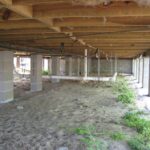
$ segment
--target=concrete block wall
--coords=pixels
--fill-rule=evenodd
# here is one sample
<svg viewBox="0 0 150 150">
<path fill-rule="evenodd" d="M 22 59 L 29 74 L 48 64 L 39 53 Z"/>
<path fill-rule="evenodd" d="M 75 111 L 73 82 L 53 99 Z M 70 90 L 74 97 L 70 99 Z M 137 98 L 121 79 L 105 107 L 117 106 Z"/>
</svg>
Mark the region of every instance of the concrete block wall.
<svg viewBox="0 0 150 150">
<path fill-rule="evenodd" d="M 118 62 L 117 66 L 118 70 L 118 73 L 121 73 L 132 74 L 132 59 L 119 59 Z"/>
<path fill-rule="evenodd" d="M 65 66 L 66 70 L 65 73 L 66 71 L 65 75 L 69 75 L 70 70 L 72 73 L 71 72 L 72 76 L 78 76 L 78 68 L 79 67 L 80 70 L 79 69 L 79 74 L 82 75 L 84 75 L 84 59 L 82 58 L 76 58 L 78 57 L 72 58 L 72 67 L 71 65 L 69 70 L 69 64 L 70 62 L 68 61 L 71 61 L 69 57 L 67 57 L 65 58 L 66 64 L 66 68 Z M 78 66 L 78 59 L 80 59 L 80 60 L 79 63 L 80 62 L 79 66 Z"/>
<path fill-rule="evenodd" d="M 65 58 L 55 57 L 54 56 L 50 59 L 52 60 L 51 65 L 52 69 L 52 75 L 62 75 L 79 76 L 84 76 L 84 58 L 74 57 L 63 57 Z M 116 65 L 117 66 L 116 69 L 118 73 L 121 73 L 132 74 L 133 70 L 131 69 L 133 68 L 132 64 L 132 60 L 130 59 L 118 59 Z M 115 72 L 115 59 L 112 59 L 112 63 L 110 60 L 102 59 L 100 61 L 100 74 L 104 74 L 113 75 Z M 88 76 L 97 75 L 98 73 L 98 59 L 94 58 L 88 58 Z M 80 60 L 80 61 L 77 60 L 81 59 Z M 80 62 L 79 64 L 77 63 Z"/>
<path fill-rule="evenodd" d="M 67 57 L 65 59 L 66 68 L 65 66 L 65 75 L 69 75 L 69 70 L 70 70 L 71 71 L 71 75 L 73 76 L 77 76 L 78 74 L 78 58 L 73 58 L 75 57 L 71 58 Z M 117 69 L 118 73 L 121 73 L 132 74 L 132 60 L 128 59 L 119 59 L 121 60 L 117 60 Z M 98 72 L 98 60 L 94 58 L 89 61 L 88 62 L 88 75 L 97 74 Z M 101 59 L 100 62 L 100 72 L 103 73 L 111 74 L 111 62 L 103 59 Z M 84 76 L 84 59 L 82 58 L 80 58 L 80 75 Z M 112 63 L 113 68 L 112 68 L 113 73 L 115 73 L 115 61 L 113 58 Z M 55 65 L 53 71 L 54 69 L 53 75 L 54 75 L 58 74 L 56 72 L 57 68 L 56 70 L 56 65 Z M 54 64 L 56 63 L 56 57 L 54 61 L 52 64 Z M 70 61 L 72 61 L 70 65 L 72 66 L 70 66 L 69 65 Z M 68 68 L 70 67 L 71 68 L 70 69 Z"/>
<path fill-rule="evenodd" d="M 117 69 L 118 73 L 121 73 L 132 74 L 132 60 L 128 59 L 118 59 L 117 62 Z M 111 72 L 111 62 L 103 59 L 101 59 L 100 64 L 100 72 L 102 73 L 106 73 L 110 74 Z M 97 73 L 97 68 L 98 64 L 97 59 L 92 59 L 91 66 L 92 66 L 91 68 L 91 72 L 93 73 Z M 114 67 L 115 63 L 114 58 L 112 62 L 113 68 L 113 73 L 114 71 Z"/>
</svg>

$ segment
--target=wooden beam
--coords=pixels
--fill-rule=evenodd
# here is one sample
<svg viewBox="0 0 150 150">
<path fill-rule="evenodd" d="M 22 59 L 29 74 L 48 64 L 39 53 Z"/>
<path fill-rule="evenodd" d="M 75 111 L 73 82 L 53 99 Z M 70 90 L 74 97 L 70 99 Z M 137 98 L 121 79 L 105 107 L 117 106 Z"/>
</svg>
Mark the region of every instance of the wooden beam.
<svg viewBox="0 0 150 150">
<path fill-rule="evenodd" d="M 61 28 L 62 32 L 72 32 L 74 33 L 79 32 L 83 33 L 84 32 L 102 32 L 100 33 L 109 32 L 115 32 L 124 31 L 128 32 L 126 31 L 131 32 L 150 32 L 150 27 L 148 26 L 131 26 L 125 25 L 127 26 L 88 26 L 80 27 L 82 26 L 74 27 L 63 27 Z"/>
<path fill-rule="evenodd" d="M 133 3 L 115 2 L 110 5 L 106 6 L 102 5 L 93 7 L 87 6 L 78 6 L 66 3 L 60 4 L 47 5 L 43 5 L 35 6 L 34 9 L 34 16 L 37 17 L 57 18 L 70 17 L 109 17 L 115 17 L 134 16 L 150 16 L 150 11 L 149 7 L 142 7 L 136 4 L 137 3 Z"/>
<path fill-rule="evenodd" d="M 0 2 L 4 5 L 6 5 L 4 6 L 11 10 L 23 16 L 28 18 L 32 18 L 33 14 L 32 6 L 18 5 L 12 5 L 12 0 L 0 0 Z"/>
<path fill-rule="evenodd" d="M 70 2 L 70 0 L 13 0 L 13 4 L 22 5 L 30 5 L 41 4 L 45 3 L 52 4 L 57 3 Z"/>
<path fill-rule="evenodd" d="M 127 25 L 149 25 L 150 23 L 150 21 L 149 16 L 130 16 L 126 17 L 113 17 L 107 18 L 107 21 L 109 21 L 113 23 L 115 23 Z"/>
<path fill-rule="evenodd" d="M 28 35 L 43 34 L 56 33 L 54 30 L 46 28 L 39 28 L 34 26 L 33 28 L 24 29 L 20 28 L 22 29 L 17 29 L 3 30 L 1 28 L 0 33 L 0 35 L 9 35 L 7 36 L 12 35 Z"/>
<path fill-rule="evenodd" d="M 11 5 L 12 4 L 12 0 L 0 0 L 0 3 L 6 5 Z"/>
<path fill-rule="evenodd" d="M 7 5 L 7 8 L 23 16 L 28 18 L 32 18 L 33 14 L 32 6 L 16 5 L 15 6 L 11 5 Z"/>
<path fill-rule="evenodd" d="M 0 22 L 0 29 L 4 29 L 2 30 L 7 29 L 23 29 L 27 28 L 25 29 L 30 28 L 35 28 L 33 27 L 40 28 L 45 27 L 43 24 L 38 22 L 34 20 L 29 19 L 27 20 L 23 20 L 17 21 L 19 20 L 13 21 L 6 21 Z"/>
<path fill-rule="evenodd" d="M 55 25 L 53 26 L 62 27 L 84 27 L 99 26 L 97 27 L 101 26 L 103 27 L 110 26 L 119 26 L 121 25 L 117 23 L 105 22 L 103 18 L 65 18 L 63 19 L 54 19 L 53 24 Z"/>
</svg>

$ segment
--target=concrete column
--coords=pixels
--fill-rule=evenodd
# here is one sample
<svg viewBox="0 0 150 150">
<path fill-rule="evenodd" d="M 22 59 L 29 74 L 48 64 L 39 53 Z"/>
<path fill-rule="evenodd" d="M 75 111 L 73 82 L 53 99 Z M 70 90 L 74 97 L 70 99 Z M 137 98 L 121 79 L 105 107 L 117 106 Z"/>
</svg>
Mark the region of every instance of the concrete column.
<svg viewBox="0 0 150 150">
<path fill-rule="evenodd" d="M 144 61 L 145 61 L 144 57 L 141 59 L 143 59 L 143 71 L 142 75 L 143 73 L 142 78 L 142 88 L 144 88 L 144 70 L 145 66 L 144 65 L 145 65 Z"/>
<path fill-rule="evenodd" d="M 57 75 L 57 57 L 52 57 L 52 73 L 50 74 L 54 75 Z"/>
<path fill-rule="evenodd" d="M 90 57 L 88 59 L 88 75 L 90 75 L 91 71 L 91 61 L 92 61 Z"/>
<path fill-rule="evenodd" d="M 138 82 L 138 68 L 139 70 L 138 63 L 138 57 L 136 60 L 136 79 Z"/>
<path fill-rule="evenodd" d="M 87 53 L 87 49 L 85 49 L 84 64 L 84 77 L 87 78 L 88 74 L 88 62 Z"/>
<path fill-rule="evenodd" d="M 45 70 L 45 66 L 44 68 L 45 64 L 44 57 L 42 60 L 42 70 Z"/>
<path fill-rule="evenodd" d="M 134 74 L 135 80 L 137 77 L 137 59 L 135 59 L 134 62 L 135 66 L 135 70 Z"/>
<path fill-rule="evenodd" d="M 141 68 L 140 63 L 141 63 L 140 56 L 138 59 L 138 83 L 140 83 L 140 72 Z"/>
<path fill-rule="evenodd" d="M 135 60 L 133 58 L 132 63 L 132 73 L 134 77 L 135 74 Z"/>
<path fill-rule="evenodd" d="M 48 60 L 48 70 L 50 76 L 52 73 L 52 59 L 50 57 Z"/>
<path fill-rule="evenodd" d="M 111 56 L 110 61 L 110 67 L 111 69 L 110 70 L 112 76 L 113 74 L 113 58 Z"/>
<path fill-rule="evenodd" d="M 77 66 L 78 64 L 77 69 L 77 76 L 80 76 L 81 74 L 80 70 L 81 68 L 81 59 L 79 58 L 77 58 Z"/>
<path fill-rule="evenodd" d="M 72 76 L 77 76 L 77 60 L 74 56 L 72 59 Z"/>
<path fill-rule="evenodd" d="M 149 69 L 148 82 L 148 96 L 150 96 L 150 57 L 148 57 L 149 61 L 148 69 Z"/>
<path fill-rule="evenodd" d="M 0 51 L 0 103 L 5 103 L 9 102 L 13 100 L 13 52 L 7 51 Z"/>
<path fill-rule="evenodd" d="M 60 64 L 61 58 L 57 57 L 56 62 L 56 75 L 59 76 L 61 75 L 60 70 Z"/>
<path fill-rule="evenodd" d="M 140 67 L 141 61 L 139 57 L 138 60 L 138 81 L 140 84 L 140 75 L 141 75 L 140 73 L 141 69 L 141 65 Z"/>
<path fill-rule="evenodd" d="M 98 56 L 98 77 L 100 77 L 100 56 Z"/>
<path fill-rule="evenodd" d="M 20 68 L 20 57 L 18 55 L 16 58 L 16 68 Z"/>
<path fill-rule="evenodd" d="M 150 66 L 149 61 L 149 57 L 144 57 L 144 63 L 143 67 L 144 65 L 143 72 L 143 88 L 147 90 L 148 92 L 149 84 L 149 64 Z"/>
<path fill-rule="evenodd" d="M 42 55 L 38 55 L 40 54 L 36 55 L 32 55 L 31 58 L 31 91 L 41 91 L 42 89 Z"/>
<path fill-rule="evenodd" d="M 116 56 L 115 57 L 114 70 L 116 74 L 118 71 L 118 67 L 117 69 L 118 64 L 118 60 Z"/>
<path fill-rule="evenodd" d="M 63 76 L 65 75 L 66 69 L 66 63 L 65 59 L 60 59 L 59 61 L 60 75 Z"/>
<path fill-rule="evenodd" d="M 143 81 L 142 83 L 143 79 L 143 56 L 142 58 L 141 56 L 140 61 L 139 67 L 140 65 L 139 74 L 139 83 L 141 84 L 141 88 L 143 85 Z"/>
<path fill-rule="evenodd" d="M 72 57 L 69 57 L 69 76 L 72 76 L 73 66 L 73 61 Z"/>
<path fill-rule="evenodd" d="M 141 70 L 140 65 L 140 58 L 138 58 L 138 84 L 140 81 L 140 68 Z"/>
<path fill-rule="evenodd" d="M 136 80 L 136 71 L 137 67 L 136 69 L 137 63 L 135 58 L 134 60 L 134 77 Z"/>
</svg>

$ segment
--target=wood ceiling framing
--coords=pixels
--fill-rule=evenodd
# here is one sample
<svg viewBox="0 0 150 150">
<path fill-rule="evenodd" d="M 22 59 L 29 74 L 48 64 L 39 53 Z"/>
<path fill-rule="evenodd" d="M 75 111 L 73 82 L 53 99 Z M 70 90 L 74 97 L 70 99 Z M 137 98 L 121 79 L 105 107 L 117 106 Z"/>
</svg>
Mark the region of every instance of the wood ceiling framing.
<svg viewBox="0 0 150 150">
<path fill-rule="evenodd" d="M 61 53 L 66 54 L 79 55 L 83 55 L 85 48 L 89 49 L 91 55 L 95 54 L 96 50 L 98 49 L 102 52 L 102 56 L 116 56 L 120 58 L 133 58 L 138 56 L 150 49 L 150 6 L 140 6 L 136 3 L 132 1 L 118 0 L 113 0 L 109 3 L 105 4 L 101 4 L 96 6 L 92 6 L 74 5 L 71 0 L 0 0 L 0 45 L 6 47 L 13 45 L 19 48 L 13 50 L 19 51 L 20 46 L 24 47 L 25 46 L 28 52 L 34 52 L 38 51 L 44 52 L 48 54 L 60 54 L 61 49 L 61 44 L 64 43 L 64 48 Z"/>
</svg>

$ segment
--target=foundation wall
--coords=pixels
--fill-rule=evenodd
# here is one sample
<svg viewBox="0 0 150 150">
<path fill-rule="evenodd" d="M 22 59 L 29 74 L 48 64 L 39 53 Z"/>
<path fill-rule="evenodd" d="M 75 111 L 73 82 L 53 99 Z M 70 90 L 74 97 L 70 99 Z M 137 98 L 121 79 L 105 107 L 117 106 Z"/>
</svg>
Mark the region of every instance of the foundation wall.
<svg viewBox="0 0 150 150">
<path fill-rule="evenodd" d="M 121 60 L 117 60 L 117 69 L 118 73 L 123 73 L 132 74 L 132 60 L 128 59 L 119 59 Z M 100 71 L 101 73 L 105 73 L 110 74 L 111 72 L 111 62 L 106 60 L 101 60 L 100 63 Z M 92 59 L 91 64 L 92 68 L 91 66 L 91 72 L 93 73 L 97 73 L 97 68 L 98 64 L 97 59 Z M 115 72 L 114 68 L 115 64 L 115 60 L 113 58 L 112 63 L 113 69 L 112 67 L 113 73 Z"/>
<path fill-rule="evenodd" d="M 73 76 L 84 76 L 84 59 L 82 58 L 73 57 L 71 58 L 67 57 L 63 59 L 64 60 L 59 62 L 59 61 L 57 57 L 53 57 L 52 60 L 52 75 L 59 75 L 58 73 L 60 69 L 60 72 L 62 72 L 64 73 L 60 75 Z M 106 74 L 111 75 L 113 75 L 115 72 L 115 59 L 112 59 L 112 61 L 108 60 L 109 61 L 102 59 L 100 61 L 100 75 Z M 132 60 L 130 59 L 118 59 L 116 63 L 117 67 L 116 68 L 117 72 L 120 73 L 132 74 Z M 88 59 L 88 76 L 92 76 L 96 75 L 97 77 L 98 71 L 98 59 L 94 58 L 95 59 L 91 58 L 93 59 Z M 63 66 L 62 68 L 60 67 L 60 68 L 55 64 L 57 64 L 60 63 L 60 66 Z M 78 59 L 80 59 L 80 64 L 78 64 Z M 64 65 L 65 63 L 65 67 Z M 61 64 L 62 62 L 62 65 Z"/>
</svg>

